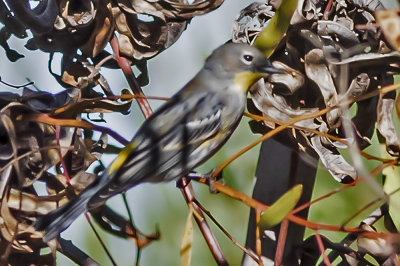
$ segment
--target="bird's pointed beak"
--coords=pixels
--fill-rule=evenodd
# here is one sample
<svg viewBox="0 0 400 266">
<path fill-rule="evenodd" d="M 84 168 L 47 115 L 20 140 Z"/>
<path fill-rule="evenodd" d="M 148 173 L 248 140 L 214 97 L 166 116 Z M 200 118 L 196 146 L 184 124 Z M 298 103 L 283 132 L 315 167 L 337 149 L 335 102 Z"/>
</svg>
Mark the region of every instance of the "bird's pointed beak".
<svg viewBox="0 0 400 266">
<path fill-rule="evenodd" d="M 274 67 L 268 59 L 264 58 L 255 64 L 255 71 L 260 73 L 275 74 L 284 74 L 285 72 Z"/>
</svg>

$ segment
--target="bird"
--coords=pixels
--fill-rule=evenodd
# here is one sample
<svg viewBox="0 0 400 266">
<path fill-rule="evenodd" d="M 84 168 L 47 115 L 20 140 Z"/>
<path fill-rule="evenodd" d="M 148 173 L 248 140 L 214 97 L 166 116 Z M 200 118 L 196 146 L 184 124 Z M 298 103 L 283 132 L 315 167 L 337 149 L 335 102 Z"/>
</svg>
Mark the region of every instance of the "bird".
<svg viewBox="0 0 400 266">
<path fill-rule="evenodd" d="M 273 67 L 270 61 L 256 48 L 247 44 L 227 43 L 214 50 L 206 60 L 202 69 L 181 89 L 147 119 L 143 123 L 134 136 L 131 142 L 125 146 L 106 170 L 101 174 L 79 194 L 64 205 L 37 219 L 33 225 L 37 231 L 43 231 L 43 241 L 47 242 L 55 238 L 70 225 L 79 215 L 103 206 L 109 198 L 141 183 L 148 182 L 154 183 L 175 180 L 186 175 L 217 152 L 228 139 L 239 124 L 246 106 L 247 92 L 256 81 L 267 76 L 281 71 Z"/>
</svg>

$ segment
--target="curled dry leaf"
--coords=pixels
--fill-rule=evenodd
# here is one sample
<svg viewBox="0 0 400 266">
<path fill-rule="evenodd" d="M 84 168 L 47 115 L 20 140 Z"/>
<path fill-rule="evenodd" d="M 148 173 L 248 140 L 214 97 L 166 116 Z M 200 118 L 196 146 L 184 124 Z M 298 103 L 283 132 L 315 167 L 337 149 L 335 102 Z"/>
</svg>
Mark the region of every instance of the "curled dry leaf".
<svg viewBox="0 0 400 266">
<path fill-rule="evenodd" d="M 261 31 L 265 27 L 264 22 L 267 19 L 272 17 L 275 13 L 272 6 L 267 4 L 255 2 L 251 4 L 240 12 L 233 25 L 233 33 L 232 40 L 233 42 L 248 43 L 252 44 L 256 37 Z"/>
<path fill-rule="evenodd" d="M 386 98 L 380 95 L 378 104 L 377 115 L 377 128 L 381 134 L 385 139 L 386 148 L 388 153 L 393 156 L 400 156 L 400 143 L 397 132 L 394 125 L 394 120 L 393 116 L 394 106 L 395 100 L 391 98 Z"/>
<path fill-rule="evenodd" d="M 24 114 L 33 112 L 33 110 L 19 103 L 11 103 L 0 110 L 1 119 L 0 120 L 2 125 L 5 129 L 8 136 L 6 144 L 8 146 L 6 150 L 12 150 L 12 157 L 8 160 L 1 162 L 0 167 L 5 167 L 8 163 L 12 163 L 19 185 L 24 187 L 31 186 L 34 181 L 41 177 L 44 171 L 59 160 L 55 147 L 56 143 L 55 134 L 55 130 L 51 126 L 31 123 L 27 123 L 21 119 Z M 60 131 L 62 137 L 60 141 L 63 147 L 69 147 L 72 136 L 65 128 Z M 67 151 L 67 149 L 60 149 L 64 155 Z"/>
<path fill-rule="evenodd" d="M 375 13 L 376 20 L 379 25 L 381 28 L 386 38 L 392 47 L 397 50 L 400 51 L 400 23 L 399 10 L 391 9 L 393 10 L 377 10 Z"/>
<path fill-rule="evenodd" d="M 323 51 L 320 49 L 314 49 L 305 55 L 305 70 L 307 77 L 313 81 L 317 84 L 320 91 L 324 100 L 326 107 L 333 107 L 337 105 L 338 101 L 338 97 L 336 89 L 332 78 L 328 68 L 325 63 Z M 337 126 L 338 120 L 341 114 L 339 109 L 335 109 L 327 113 L 327 122 L 330 128 L 336 128 Z"/>
<path fill-rule="evenodd" d="M 26 234 L 30 235 L 29 239 L 36 243 L 38 239 L 38 234 L 32 226 L 24 222 L 16 219 L 19 216 L 14 216 L 10 209 L 8 205 L 8 194 L 5 198 L 4 196 L 1 201 L 0 214 L 1 217 L 0 222 L 0 231 L 2 236 L 6 241 L 12 245 L 12 248 L 21 252 L 34 252 L 31 246 L 34 246 L 26 240 L 27 238 L 20 240 L 20 236 Z M 42 244 L 43 248 L 45 245 L 43 242 Z"/>
<path fill-rule="evenodd" d="M 94 162 L 100 159 L 102 154 L 107 149 L 107 136 L 103 133 L 98 140 L 93 139 L 93 134 L 81 134 L 86 129 L 79 129 L 59 126 L 59 130 L 53 125 L 33 121 L 30 117 L 36 113 L 45 114 L 49 117 L 61 117 L 65 119 L 78 119 L 82 113 L 94 110 L 98 112 L 113 111 L 128 112 L 131 100 L 123 101 L 99 99 L 93 103 L 80 97 L 81 90 L 77 95 L 71 95 L 68 90 L 57 94 L 37 92 L 25 88 L 21 95 L 10 93 L 0 93 L 0 135 L 2 139 L 0 157 L 1 180 L 0 185 L 1 204 L 0 209 L 0 233 L 2 241 L 1 251 L 10 250 L 9 259 L 14 261 L 15 252 L 31 253 L 30 261 L 47 261 L 48 257 L 41 257 L 40 248 L 48 246 L 41 241 L 41 236 L 31 225 L 38 215 L 43 215 L 65 203 L 94 180 L 95 175 L 86 171 Z M 45 185 L 45 191 L 36 185 L 40 182 Z M 60 154 L 64 159 L 61 171 Z M 59 174 L 55 175 L 49 172 L 54 170 Z M 132 94 L 126 90 L 125 95 Z M 7 249 L 7 245 L 11 245 L 11 249 Z M 72 179 L 69 182 L 67 176 Z M 53 258 L 53 254 L 47 255 Z"/>
<path fill-rule="evenodd" d="M 351 99 L 356 101 L 365 94 L 388 84 L 383 77 L 399 73 L 398 61 L 399 53 L 391 51 L 375 23 L 373 12 L 383 8 L 381 1 L 355 1 L 349 0 L 335 1 L 333 6 L 328 1 L 302 0 L 298 2 L 297 8 L 285 37 L 279 44 L 270 58 L 276 68 L 285 70 L 286 74 L 274 74 L 263 81 L 259 81 L 250 91 L 252 99 L 257 110 L 249 110 L 266 118 L 262 123 L 252 123 L 257 132 L 266 132 L 278 122 L 285 123 L 328 107 L 334 108 L 326 114 L 314 119 L 307 118 L 293 124 L 298 129 L 285 132 L 299 144 L 289 142 L 285 144 L 305 151 L 304 144 L 318 152 L 324 166 L 336 180 L 347 183 L 357 178 L 357 170 L 346 161 L 337 149 L 347 147 L 344 143 L 358 142 L 361 149 L 367 147 L 374 132 L 376 121 L 387 137 L 387 144 L 392 154 L 396 154 L 398 147 L 397 136 L 394 131 L 392 116 L 388 115 L 394 107 L 388 101 L 377 109 L 378 96 L 354 103 L 357 107 L 353 121 L 355 140 L 345 139 L 342 124 L 342 117 L 341 112 L 337 105 Z M 243 9 L 233 26 L 233 41 L 253 44 L 257 36 L 268 24 L 276 9 L 275 3 L 254 3 Z M 343 92 L 339 91 L 339 86 L 345 76 L 341 72 L 344 67 L 348 67 L 348 80 L 344 86 L 348 88 Z M 342 141 L 333 141 L 321 135 L 330 134 Z M 306 140 L 297 137 L 297 130 Z M 318 130 L 321 134 L 312 133 L 311 130 Z M 385 127 L 379 125 L 384 120 Z M 376 115 L 380 116 L 377 122 Z"/>
<path fill-rule="evenodd" d="M 376 238 L 371 238 L 364 235 L 360 235 L 357 239 L 357 245 L 360 251 L 363 251 L 373 256 L 383 257 L 387 257 L 391 255 L 394 251 L 392 246 L 388 241 L 387 239 L 381 238 L 380 237 Z M 367 231 L 376 231 L 374 228 L 366 224 L 362 224 L 361 228 Z"/>
<path fill-rule="evenodd" d="M 274 67 L 285 72 L 285 74 L 275 74 L 270 76 L 269 81 L 274 84 L 274 89 L 279 90 L 280 94 L 287 95 L 292 95 L 296 91 L 303 86 L 305 82 L 305 78 L 302 73 L 279 61 L 272 62 Z"/>
<path fill-rule="evenodd" d="M 141 72 L 138 78 L 138 83 L 145 86 L 148 82 L 146 60 L 156 55 L 171 46 L 181 35 L 193 17 L 207 13 L 217 8 L 222 4 L 223 0 L 196 0 L 192 2 L 185 0 L 170 1 L 162 0 L 139 0 L 135 1 L 121 0 L 116 1 L 102 0 L 97 1 L 91 0 L 80 3 L 70 0 L 57 0 L 40 1 L 36 7 L 31 8 L 29 0 L 17 1 L 1 0 L 0 5 L 0 20 L 5 26 L 0 33 L 0 45 L 4 47 L 10 60 L 14 61 L 23 56 L 9 47 L 7 41 L 11 34 L 23 39 L 27 36 L 26 30 L 31 31 L 33 38 L 27 41 L 26 48 L 32 50 L 39 49 L 43 51 L 52 53 L 59 52 L 63 57 L 61 64 L 61 75 L 54 74 L 52 70 L 49 70 L 63 87 L 91 88 L 100 83 L 106 95 L 112 94 L 99 70 L 91 71 L 90 67 L 96 67 L 96 63 L 102 61 L 107 53 L 104 48 L 115 34 L 118 39 L 120 54 L 129 58 L 132 64 L 136 65 Z M 115 67 L 116 61 L 110 58 L 113 63 L 101 62 L 104 67 Z M 49 69 L 52 64 L 49 60 Z"/>
<path fill-rule="evenodd" d="M 82 170 L 75 174 L 73 178 L 71 178 L 70 183 L 77 192 L 78 193 L 82 191 L 85 188 L 91 183 L 95 180 L 96 176 L 94 174 L 88 173 Z"/>
<path fill-rule="evenodd" d="M 343 100 L 350 99 L 356 99 L 362 95 L 366 92 L 370 84 L 370 79 L 367 73 L 360 73 L 352 80 L 350 85 L 348 89 L 344 95 Z"/>
<path fill-rule="evenodd" d="M 111 4 L 105 4 L 106 1 L 87 1 L 80 5 L 71 4 L 71 1 L 62 0 L 57 3 L 56 9 L 51 10 L 51 14 L 54 18 L 50 30 L 37 32 L 33 32 L 33 40 L 30 46 L 49 52 L 62 52 L 63 54 L 74 55 L 77 49 L 81 50 L 85 56 L 93 57 L 103 50 L 113 32 L 114 28 L 112 21 Z M 30 24 L 25 26 L 31 30 Z M 39 17 L 34 21 L 41 21 Z M 48 1 L 52 3 L 57 1 Z"/>
<path fill-rule="evenodd" d="M 7 201 L 8 208 L 10 208 L 21 212 L 25 212 L 27 215 L 32 214 L 36 214 L 43 215 L 57 208 L 58 205 L 56 199 L 51 197 L 39 197 L 28 193 L 22 192 L 16 189 L 11 189 L 9 197 Z"/>
<path fill-rule="evenodd" d="M 345 25 L 342 24 L 334 21 L 327 21 L 319 20 L 318 23 L 317 28 L 317 32 L 319 36 L 337 41 L 338 43 L 344 47 L 350 47 L 359 44 L 360 42 L 355 32 L 350 28 Z"/>
<path fill-rule="evenodd" d="M 119 101 L 100 98 L 88 99 L 81 99 L 77 101 L 65 105 L 53 111 L 52 115 L 59 118 L 74 117 L 82 113 L 98 113 L 115 112 L 119 112 L 123 114 L 128 114 L 132 103 L 133 97 L 129 100 Z M 133 96 L 133 92 L 127 89 L 124 89 L 121 95 L 122 97 L 127 96 Z"/>
<path fill-rule="evenodd" d="M 261 80 L 250 90 L 250 94 L 252 98 L 254 105 L 266 116 L 274 119 L 283 123 L 289 122 L 292 119 L 299 116 L 304 115 L 315 113 L 319 109 L 303 109 L 299 110 L 291 108 L 287 103 L 285 97 L 278 95 L 274 95 L 272 89 L 272 85 Z M 318 127 L 318 125 L 314 123 L 314 119 L 306 119 L 295 123 L 296 126 L 307 128 L 314 129 Z M 270 121 L 264 121 L 267 125 L 273 128 L 275 127 L 275 123 Z"/>
<path fill-rule="evenodd" d="M 11 12 L 18 18 L 25 28 L 29 27 L 31 31 L 37 34 L 43 34 L 49 32 L 53 26 L 54 20 L 55 22 L 58 7 L 57 6 L 57 1 L 53 0 L 41 1 L 36 7 L 32 8 L 31 7 L 28 0 L 18 1 L 14 1 L 6 0 L 7 4 Z"/>
<path fill-rule="evenodd" d="M 345 183 L 350 183 L 357 178 L 357 173 L 354 167 L 345 161 L 343 157 L 338 152 L 333 149 L 327 148 L 322 142 L 320 136 L 312 136 L 311 139 L 312 146 L 319 156 L 322 164 L 325 166 L 330 173 L 338 182 Z"/>
</svg>

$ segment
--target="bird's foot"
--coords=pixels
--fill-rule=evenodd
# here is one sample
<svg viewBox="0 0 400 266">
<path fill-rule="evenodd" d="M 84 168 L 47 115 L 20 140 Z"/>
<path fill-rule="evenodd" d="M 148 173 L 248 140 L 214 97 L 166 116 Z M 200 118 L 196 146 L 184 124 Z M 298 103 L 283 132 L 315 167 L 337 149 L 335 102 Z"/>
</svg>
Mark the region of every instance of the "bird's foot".
<svg viewBox="0 0 400 266">
<path fill-rule="evenodd" d="M 219 192 L 214 187 L 215 182 L 221 179 L 222 179 L 222 173 L 220 173 L 216 176 L 212 173 L 215 171 L 212 171 L 206 174 L 204 174 L 192 171 L 187 176 L 189 179 L 198 181 L 202 183 L 208 184 L 210 192 L 214 194 Z"/>
</svg>

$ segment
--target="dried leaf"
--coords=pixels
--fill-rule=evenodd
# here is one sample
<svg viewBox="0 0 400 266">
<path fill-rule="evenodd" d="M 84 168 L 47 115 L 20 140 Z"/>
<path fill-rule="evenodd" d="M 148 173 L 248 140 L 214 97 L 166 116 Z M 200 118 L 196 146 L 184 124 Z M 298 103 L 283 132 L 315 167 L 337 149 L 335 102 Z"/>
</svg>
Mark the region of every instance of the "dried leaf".
<svg viewBox="0 0 400 266">
<path fill-rule="evenodd" d="M 380 237 L 374 238 L 367 237 L 367 236 L 362 234 L 357 237 L 357 245 L 359 249 L 368 253 L 374 256 L 385 257 L 387 257 L 391 255 L 393 251 L 393 247 L 389 244 L 388 240 Z M 376 231 L 371 226 L 364 224 L 360 226 L 363 230 L 370 231 Z"/>
<path fill-rule="evenodd" d="M 313 113 L 317 111 L 317 108 L 309 109 L 305 109 L 307 108 L 297 110 L 290 107 L 287 103 L 285 98 L 272 92 L 272 86 L 270 83 L 266 83 L 261 79 L 250 91 L 251 96 L 253 101 L 255 105 L 267 118 L 269 117 L 284 123 L 287 122 L 296 117 Z M 318 125 L 314 123 L 314 119 L 305 119 L 295 123 L 296 126 L 307 128 L 314 129 L 318 127 Z M 274 128 L 276 124 L 267 120 L 265 123 L 270 127 Z"/>
<path fill-rule="evenodd" d="M 15 183 L 17 179 L 20 186 L 25 187 L 32 185 L 32 183 L 43 175 L 44 171 L 52 165 L 56 164 L 59 160 L 57 149 L 55 149 L 56 143 L 55 130 L 52 126 L 33 123 L 27 123 L 23 118 L 23 114 L 32 113 L 33 110 L 17 102 L 9 104 L 0 110 L 1 118 L 1 124 L 6 130 L 9 142 L 4 144 L 6 150 L 13 150 L 12 158 L 6 161 L 0 161 L 0 167 L 2 167 L 12 159 L 13 173 L 16 176 Z M 60 134 L 61 153 L 65 155 L 71 142 L 74 133 L 67 128 L 62 128 Z M 21 158 L 16 159 L 19 155 Z"/>
<path fill-rule="evenodd" d="M 39 197 L 29 193 L 21 192 L 16 189 L 11 189 L 9 197 L 7 203 L 9 208 L 20 211 L 24 212 L 28 215 L 35 215 L 39 214 L 42 215 L 46 214 L 51 211 L 56 209 L 59 206 L 58 201 L 56 201 L 54 197 L 45 197 L 43 196 Z M 61 204 L 64 202 L 66 201 L 62 201 Z"/>
<path fill-rule="evenodd" d="M 336 151 L 331 150 L 323 145 L 320 136 L 314 136 L 310 138 L 313 149 L 316 151 L 320 158 L 321 162 L 324 166 L 338 182 L 345 183 L 349 183 L 353 181 L 357 178 L 357 174 L 356 170 L 353 166 L 346 162 L 342 155 L 341 155 Z"/>
<path fill-rule="evenodd" d="M 115 100 L 101 99 L 82 99 L 76 102 L 72 102 L 71 104 L 62 106 L 62 107 L 56 110 L 52 114 L 52 116 L 60 118 L 74 118 L 78 115 L 82 113 L 94 113 L 115 112 L 119 112 L 123 114 L 128 114 L 130 109 L 133 97 L 129 100 L 119 102 Z M 127 95 L 132 97 L 133 93 L 129 90 L 123 90 L 121 96 Z"/>
<path fill-rule="evenodd" d="M 361 54 L 356 55 L 340 60 L 338 60 L 333 57 L 327 56 L 326 58 L 330 64 L 337 65 L 345 65 L 350 64 L 350 67 L 352 67 L 352 64 L 356 64 L 358 67 L 365 66 L 372 66 L 372 64 L 375 68 L 381 65 L 384 66 L 389 67 L 389 64 L 393 63 L 398 62 L 398 61 L 400 57 L 400 53 L 398 52 L 390 52 L 392 53 L 382 54 L 373 53 Z M 383 69 L 378 69 L 383 72 L 384 72 Z"/>
<path fill-rule="evenodd" d="M 84 54 L 91 56 L 89 57 L 94 57 L 98 55 L 105 47 L 109 41 L 114 31 L 114 27 L 111 9 L 111 2 L 106 6 L 101 1 L 96 3 L 95 12 L 90 12 L 92 18 L 95 14 L 94 23 L 94 29 L 92 32 L 91 36 L 87 42 L 81 48 Z M 87 20 L 86 16 L 82 17 Z M 86 22 L 90 24 L 90 21 Z M 94 2 L 90 2 L 91 4 Z"/>
<path fill-rule="evenodd" d="M 36 238 L 33 234 L 37 234 L 34 228 L 26 223 L 22 223 L 17 220 L 11 212 L 8 206 L 7 200 L 8 196 L 7 194 L 1 201 L 0 214 L 1 219 L 0 220 L 0 231 L 2 236 L 7 242 L 12 243 L 12 248 L 17 251 L 26 252 L 34 252 L 29 242 L 23 240 L 19 241 L 19 237 L 14 236 L 21 235 L 26 233 L 28 234 L 32 234 L 32 241 Z M 42 242 L 42 246 L 44 245 Z"/>
<path fill-rule="evenodd" d="M 82 191 L 84 189 L 97 178 L 96 177 L 94 174 L 87 173 L 83 171 L 79 171 L 77 174 L 76 173 L 72 179 L 71 177 L 70 183 L 77 192 L 78 193 Z"/>
<path fill-rule="evenodd" d="M 292 95 L 296 91 L 303 86 L 305 82 L 305 78 L 303 74 L 299 71 L 298 71 L 283 63 L 278 61 L 272 63 L 275 68 L 285 72 L 285 74 L 274 74 L 269 77 L 269 82 L 274 83 L 274 90 L 279 92 L 280 94 L 287 95 Z"/>
<path fill-rule="evenodd" d="M 186 220 L 184 229 L 180 248 L 180 265 L 184 266 L 188 266 L 191 265 L 192 252 L 193 232 L 193 208 L 190 204 L 189 211 L 187 218 L 186 219 Z"/>
<path fill-rule="evenodd" d="M 368 11 L 374 12 L 378 12 L 377 11 L 385 8 L 381 0 L 352 0 L 352 1 L 355 5 Z"/>
<path fill-rule="evenodd" d="M 376 20 L 379 25 L 381 28 L 385 36 L 388 41 L 396 50 L 400 51 L 400 23 L 399 10 L 392 9 L 390 10 L 377 10 L 375 13 Z"/>
<path fill-rule="evenodd" d="M 345 47 L 350 47 L 359 44 L 360 42 L 355 32 L 342 24 L 332 21 L 328 21 L 320 20 L 319 19 L 317 29 L 318 31 L 318 35 L 322 37 L 332 37 L 342 45 Z"/>
<path fill-rule="evenodd" d="M 323 97 L 326 107 L 332 107 L 338 104 L 338 97 L 335 85 L 332 79 L 331 74 L 325 62 L 325 57 L 323 51 L 320 49 L 314 49 L 305 55 L 305 70 L 307 77 L 314 81 L 318 86 Z M 341 114 L 339 109 L 335 109 L 327 113 L 327 121 L 330 128 L 336 128 L 339 118 Z"/>
<path fill-rule="evenodd" d="M 40 1 L 38 5 L 33 9 L 31 9 L 29 4 L 26 3 L 29 1 L 7 1 L 8 6 L 11 10 L 13 14 L 17 17 L 24 26 L 29 29 L 36 34 L 45 34 L 49 32 L 53 27 L 54 22 L 56 18 L 58 11 L 57 1 Z"/>
<path fill-rule="evenodd" d="M 275 13 L 270 5 L 262 3 L 254 2 L 241 11 L 237 18 L 235 20 L 233 26 L 233 32 L 232 41 L 239 43 L 247 43 L 252 44 L 255 39 L 265 26 L 267 17 L 269 19 L 273 17 Z"/>
<path fill-rule="evenodd" d="M 63 64 L 61 80 L 65 83 L 74 87 L 78 87 L 79 85 L 79 78 L 85 77 L 89 77 L 90 73 L 89 69 L 84 66 L 81 62 L 76 62 L 68 61 Z"/>
<path fill-rule="evenodd" d="M 3 198 L 5 191 L 6 188 L 9 183 L 9 181 L 11 176 L 12 166 L 13 168 L 12 164 L 9 164 L 4 170 L 4 166 L 1 172 L 0 181 L 0 199 L 4 199 Z"/>
<path fill-rule="evenodd" d="M 359 261 L 357 259 L 355 255 L 351 254 L 345 254 L 344 257 L 347 263 L 351 266 L 357 266 L 359 265 Z"/>
<path fill-rule="evenodd" d="M 16 36 L 19 38 L 25 38 L 27 35 L 25 29 L 25 28 L 16 16 L 10 12 L 9 8 L 7 8 L 6 4 L 2 1 L 0 1 L 0 22 L 4 25 L 7 30 L 7 31 Z"/>
<path fill-rule="evenodd" d="M 393 114 L 394 106 L 394 99 L 389 98 L 385 98 L 380 94 L 377 111 L 377 128 L 384 138 L 388 153 L 393 156 L 400 156 L 400 141 L 398 137 L 397 132 L 394 126 Z"/>
<path fill-rule="evenodd" d="M 52 94 L 47 92 L 40 92 L 34 91 L 28 88 L 23 88 L 23 92 L 21 97 L 19 97 L 18 101 L 26 105 L 32 109 L 36 111 L 43 112 L 47 112 L 52 111 L 65 105 L 71 100 L 70 94 L 66 90 L 56 94 Z"/>
<path fill-rule="evenodd" d="M 368 89 L 370 83 L 370 79 L 367 73 L 360 73 L 352 80 L 343 100 L 350 99 L 356 99 L 365 93 Z"/>
</svg>

